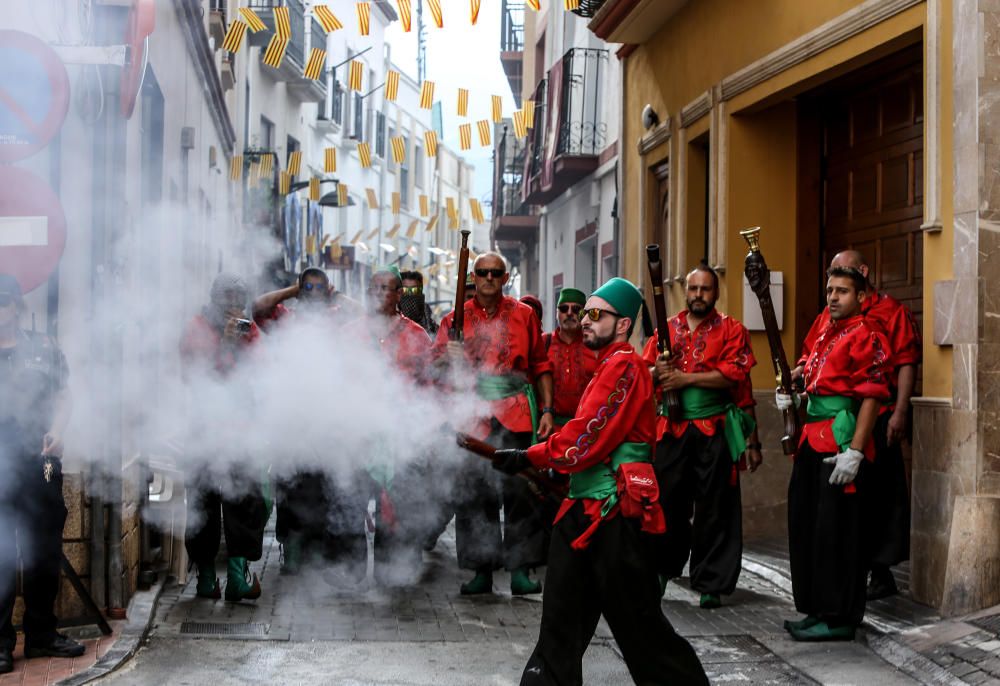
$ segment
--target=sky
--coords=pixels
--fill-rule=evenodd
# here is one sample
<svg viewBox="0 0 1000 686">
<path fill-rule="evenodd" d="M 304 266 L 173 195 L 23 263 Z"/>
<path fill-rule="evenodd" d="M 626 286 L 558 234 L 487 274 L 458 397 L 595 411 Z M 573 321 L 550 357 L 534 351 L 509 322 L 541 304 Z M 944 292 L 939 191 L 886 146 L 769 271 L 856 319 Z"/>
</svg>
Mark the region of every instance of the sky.
<svg viewBox="0 0 1000 686">
<path fill-rule="evenodd" d="M 470 25 L 470 4 L 468 0 L 442 0 L 443 28 L 436 28 L 426 2 L 424 6 L 428 80 L 435 82 L 435 99 L 442 102 L 444 142 L 476 167 L 474 193 L 488 211 L 492 195 L 492 147 L 480 147 L 476 133 L 476 121 L 491 118 L 491 95 L 502 95 L 504 100 L 504 116 L 509 117 L 515 108 L 514 100 L 500 61 L 500 0 L 483 0 L 476 25 Z M 392 60 L 416 79 L 417 72 L 417 5 L 420 0 L 412 0 L 412 32 L 404 32 L 401 21 L 393 22 L 386 31 L 386 39 L 392 47 Z M 473 129 L 473 148 L 463 153 L 459 150 L 458 126 L 470 122 Z M 470 90 L 468 119 L 457 116 L 457 91 L 460 87 Z"/>
</svg>

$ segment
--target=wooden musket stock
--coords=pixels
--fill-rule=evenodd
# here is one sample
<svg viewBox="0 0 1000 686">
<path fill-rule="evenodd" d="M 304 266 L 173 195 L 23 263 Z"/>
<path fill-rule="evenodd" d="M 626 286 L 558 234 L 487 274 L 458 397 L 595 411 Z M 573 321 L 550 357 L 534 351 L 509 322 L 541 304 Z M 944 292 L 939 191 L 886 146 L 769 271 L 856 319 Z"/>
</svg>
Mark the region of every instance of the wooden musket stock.
<svg viewBox="0 0 1000 686">
<path fill-rule="evenodd" d="M 658 348 L 660 355 L 669 359 L 671 355 L 669 343 L 671 339 L 669 330 L 663 286 L 662 264 L 660 260 L 660 248 L 658 244 L 653 244 L 646 247 L 649 272 L 653 291 L 653 301 L 656 318 L 656 325 L 658 341 Z M 675 391 L 663 391 L 663 402 L 670 420 L 674 422 L 681 421 L 681 406 L 679 394 Z"/>
<path fill-rule="evenodd" d="M 561 501 L 566 495 L 568 491 L 568 486 L 553 479 L 533 469 L 528 469 L 517 473 L 520 477 L 524 478 L 535 495 L 541 499 L 550 498 L 555 498 Z M 474 454 L 494 462 L 494 456 L 497 449 L 485 442 L 463 433 L 456 433 L 457 445 Z"/>
<path fill-rule="evenodd" d="M 468 241 L 471 231 L 464 228 L 461 232 L 461 245 L 458 262 L 458 280 L 456 290 L 456 297 L 452 325 L 449 335 L 450 340 L 461 342 L 464 336 L 464 308 L 469 255 Z"/>
</svg>

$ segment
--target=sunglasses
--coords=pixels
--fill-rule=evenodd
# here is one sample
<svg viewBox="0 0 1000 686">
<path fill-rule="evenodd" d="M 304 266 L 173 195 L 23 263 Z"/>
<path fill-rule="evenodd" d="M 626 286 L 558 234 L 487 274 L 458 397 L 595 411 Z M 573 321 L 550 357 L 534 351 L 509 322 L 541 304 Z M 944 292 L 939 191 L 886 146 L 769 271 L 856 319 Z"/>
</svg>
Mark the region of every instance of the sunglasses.
<svg viewBox="0 0 1000 686">
<path fill-rule="evenodd" d="M 420 295 L 423 291 L 422 286 L 403 286 L 401 289 L 403 295 Z"/>
<path fill-rule="evenodd" d="M 502 268 L 487 269 L 485 268 L 478 268 L 474 270 L 477 277 L 482 278 L 487 278 L 489 275 L 496 279 L 502 278 L 506 272 L 506 270 Z"/>
<path fill-rule="evenodd" d="M 563 304 L 558 306 L 559 313 L 565 314 L 569 313 L 578 314 L 582 311 L 583 307 L 580 305 L 573 305 Z"/>
<path fill-rule="evenodd" d="M 603 314 L 608 314 L 620 319 L 622 315 L 616 312 L 599 308 L 591 308 L 584 310 L 584 314 L 592 321 L 595 322 L 599 321 Z"/>
<path fill-rule="evenodd" d="M 305 282 L 302 286 L 302 290 L 308 291 L 312 291 L 314 290 L 318 291 L 323 292 L 327 290 L 327 285 L 322 283 Z"/>
</svg>

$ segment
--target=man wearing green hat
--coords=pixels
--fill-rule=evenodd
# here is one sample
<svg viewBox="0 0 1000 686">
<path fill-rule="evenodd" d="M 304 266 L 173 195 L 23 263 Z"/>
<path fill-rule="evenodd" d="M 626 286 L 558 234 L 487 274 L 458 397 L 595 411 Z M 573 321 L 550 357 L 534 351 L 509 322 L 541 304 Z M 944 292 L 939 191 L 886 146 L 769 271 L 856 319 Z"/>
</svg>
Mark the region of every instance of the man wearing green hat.
<svg viewBox="0 0 1000 686">
<path fill-rule="evenodd" d="M 597 353 L 584 345 L 581 323 L 582 313 L 587 297 L 581 290 L 573 288 L 563 288 L 560 292 L 557 304 L 557 330 L 544 336 L 548 352 L 548 356 L 553 368 L 553 406 L 555 413 L 555 424 L 563 426 L 574 414 L 584 391 L 597 368 Z"/>
<path fill-rule="evenodd" d="M 569 493 L 557 515 L 552 533 L 539 639 L 521 677 L 521 685 L 582 683 L 582 659 L 602 613 L 605 617 L 634 681 L 643 684 L 709 684 L 696 654 L 687 641 L 676 633 L 662 611 L 656 568 L 649 549 L 647 534 L 663 534 L 664 522 L 651 460 L 655 433 L 652 380 L 645 363 L 628 341 L 640 313 L 643 297 L 631 282 L 613 277 L 586 300 L 582 325 L 584 345 L 598 353 L 598 369 L 584 392 L 574 416 L 546 441 L 524 450 L 498 450 L 495 467 L 511 475 L 531 466 L 570 475 Z"/>
</svg>

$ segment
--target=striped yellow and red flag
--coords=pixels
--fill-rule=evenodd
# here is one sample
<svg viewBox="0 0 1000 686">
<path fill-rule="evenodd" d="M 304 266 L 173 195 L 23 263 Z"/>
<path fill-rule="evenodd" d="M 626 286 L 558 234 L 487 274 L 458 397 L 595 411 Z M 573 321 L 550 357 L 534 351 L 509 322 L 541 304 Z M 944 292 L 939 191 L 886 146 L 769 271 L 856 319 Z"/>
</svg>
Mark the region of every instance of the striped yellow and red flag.
<svg viewBox="0 0 1000 686">
<path fill-rule="evenodd" d="M 369 35 L 371 10 L 371 2 L 356 2 L 356 10 L 359 30 L 359 34 L 365 36 Z"/>
<path fill-rule="evenodd" d="M 440 0 L 427 0 L 434 24 L 439 28 L 443 28 L 443 18 Z"/>
<path fill-rule="evenodd" d="M 429 209 L 429 199 L 427 195 L 419 195 L 419 207 L 421 216 L 426 217 L 430 214 Z"/>
<path fill-rule="evenodd" d="M 299 149 L 289 154 L 287 166 L 288 173 L 293 176 L 298 176 L 300 172 L 301 168 L 302 153 Z"/>
<path fill-rule="evenodd" d="M 397 216 L 400 214 L 401 202 L 401 197 L 399 192 L 393 191 L 391 197 L 391 206 L 393 215 Z"/>
<path fill-rule="evenodd" d="M 429 157 L 436 157 L 437 155 L 438 140 L 436 131 L 429 130 L 424 133 L 426 155 Z"/>
<path fill-rule="evenodd" d="M 266 25 L 260 18 L 255 11 L 247 7 L 239 7 L 239 13 L 248 26 L 249 30 L 254 33 L 267 29 Z"/>
<path fill-rule="evenodd" d="M 380 231 L 380 227 L 376 227 L 365 236 L 365 240 L 372 240 L 378 235 Z"/>
<path fill-rule="evenodd" d="M 260 156 L 259 166 L 259 170 L 261 177 L 267 177 L 271 175 L 273 168 L 273 158 L 271 154 L 264 154 Z"/>
<path fill-rule="evenodd" d="M 333 147 L 327 147 L 324 151 L 324 171 L 328 173 L 332 173 L 336 172 L 337 166 L 337 150 Z"/>
<path fill-rule="evenodd" d="M 348 185 L 339 182 L 337 190 L 338 196 L 338 207 L 347 207 L 349 202 L 348 191 Z"/>
<path fill-rule="evenodd" d="M 526 0 L 526 4 L 534 10 L 536 11 L 540 11 L 540 0 Z"/>
<path fill-rule="evenodd" d="M 289 43 L 289 39 L 282 38 L 279 34 L 275 33 L 271 38 L 265 51 L 263 62 L 275 69 L 279 68 L 284 56 Z"/>
<path fill-rule="evenodd" d="M 437 214 L 434 214 L 430 219 L 427 225 L 426 229 L 427 233 L 433 231 L 436 227 L 439 218 Z"/>
<path fill-rule="evenodd" d="M 357 244 L 360 240 L 363 233 L 363 229 L 357 232 L 353 237 L 350 242 L 353 246 L 353 244 Z"/>
<path fill-rule="evenodd" d="M 320 48 L 312 48 L 306 65 L 304 69 L 304 76 L 309 79 L 316 80 L 320 78 L 326 58 L 326 51 Z"/>
<path fill-rule="evenodd" d="M 243 171 L 243 155 L 236 155 L 231 158 L 230 169 L 230 180 L 237 181 L 241 179 Z"/>
<path fill-rule="evenodd" d="M 468 109 L 469 93 L 468 89 L 462 88 L 458 88 L 457 111 L 458 116 L 467 117 L 468 115 Z"/>
<path fill-rule="evenodd" d="M 405 161 L 406 153 L 406 139 L 402 136 L 398 136 L 390 138 L 393 159 L 396 164 L 401 164 Z"/>
<path fill-rule="evenodd" d="M 525 123 L 525 113 L 521 110 L 516 110 L 512 116 L 512 120 L 515 137 L 519 139 L 523 138 L 527 135 L 527 131 Z"/>
<path fill-rule="evenodd" d="M 403 27 L 404 32 L 410 32 L 411 28 L 411 4 L 410 0 L 397 0 L 397 7 L 398 5 L 400 19 Z"/>
<path fill-rule="evenodd" d="M 525 100 L 523 104 L 523 109 L 525 120 L 525 124 L 526 128 L 530 129 L 534 128 L 535 112 L 535 102 L 532 100 Z"/>
<path fill-rule="evenodd" d="M 498 95 L 492 95 L 492 121 L 498 123 L 502 121 L 503 115 L 503 103 L 502 96 Z"/>
<path fill-rule="evenodd" d="M 233 53 L 238 52 L 242 44 L 248 26 L 243 22 L 238 20 L 231 23 L 226 33 L 222 46 L 223 50 Z"/>
<path fill-rule="evenodd" d="M 460 228 L 460 222 L 457 214 L 452 216 L 449 216 L 448 221 L 448 226 L 449 230 L 456 230 Z"/>
<path fill-rule="evenodd" d="M 484 223 L 485 221 L 483 210 L 479 201 L 474 198 L 470 198 L 469 201 L 470 210 L 473 218 L 477 223 Z"/>
<path fill-rule="evenodd" d="M 309 185 L 309 199 L 314 202 L 318 202 L 320 199 L 320 179 L 314 176 L 310 178 Z"/>
<path fill-rule="evenodd" d="M 393 70 L 389 70 L 386 75 L 386 78 L 384 92 L 384 99 L 387 101 L 394 101 L 397 99 L 400 79 L 400 72 Z"/>
<path fill-rule="evenodd" d="M 370 187 L 366 189 L 366 193 L 369 209 L 378 209 L 379 205 L 377 195 L 375 189 Z"/>
<path fill-rule="evenodd" d="M 352 90 L 358 91 L 362 90 L 364 63 L 357 60 L 352 60 L 350 64 L 349 75 L 349 88 Z"/>
<path fill-rule="evenodd" d="M 481 4 L 481 0 L 470 0 L 470 20 L 472 25 L 476 25 L 478 18 Z"/>
<path fill-rule="evenodd" d="M 391 239 L 396 237 L 401 227 L 401 223 L 396 223 L 386 234 L 385 238 Z"/>
<path fill-rule="evenodd" d="M 361 164 L 363 168 L 369 168 L 371 165 L 371 155 L 369 142 L 357 142 L 357 151 Z"/>
<path fill-rule="evenodd" d="M 478 135 L 481 146 L 487 146 L 491 145 L 491 132 L 490 134 L 491 124 L 489 120 L 484 119 L 477 122 Z"/>
<path fill-rule="evenodd" d="M 285 171 L 281 171 L 279 175 L 279 195 L 287 195 L 290 191 L 291 179 L 291 175 Z"/>
<path fill-rule="evenodd" d="M 311 235 L 306 235 L 306 246 L 305 251 L 307 255 L 311 255 L 315 253 L 316 245 L 315 236 Z"/>
<path fill-rule="evenodd" d="M 446 197 L 446 213 L 449 218 L 457 218 L 458 215 L 456 202 L 453 197 Z"/>
<path fill-rule="evenodd" d="M 471 130 L 471 124 L 463 124 L 459 126 L 460 144 L 460 148 L 462 151 L 471 149 L 471 139 L 472 135 Z"/>
<path fill-rule="evenodd" d="M 316 17 L 326 32 L 329 33 L 343 28 L 343 24 L 338 19 L 327 5 L 315 5 L 314 10 Z"/>
<path fill-rule="evenodd" d="M 410 224 L 406 232 L 406 237 L 410 239 L 414 238 L 418 227 L 420 222 L 419 219 L 414 219 Z"/>
<path fill-rule="evenodd" d="M 564 0 L 564 6 L 567 11 L 571 11 L 576 10 L 580 7 L 580 0 Z"/>
<path fill-rule="evenodd" d="M 420 107 L 424 109 L 431 109 L 433 104 L 434 91 L 435 85 L 433 81 L 424 81 L 421 86 L 420 103 Z"/>
</svg>

